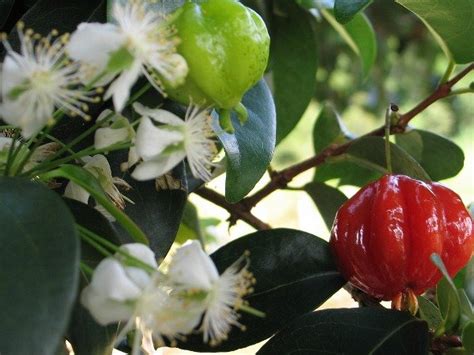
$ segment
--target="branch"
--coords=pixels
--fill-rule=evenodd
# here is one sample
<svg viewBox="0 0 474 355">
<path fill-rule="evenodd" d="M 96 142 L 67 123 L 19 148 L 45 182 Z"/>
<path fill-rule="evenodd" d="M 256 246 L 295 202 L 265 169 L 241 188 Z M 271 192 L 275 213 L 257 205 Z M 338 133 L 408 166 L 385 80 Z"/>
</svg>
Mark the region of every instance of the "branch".
<svg viewBox="0 0 474 355">
<path fill-rule="evenodd" d="M 328 158 L 340 155 L 346 152 L 349 147 L 356 141 L 361 138 L 369 136 L 384 136 L 384 126 L 381 127 L 362 136 L 357 139 L 351 141 L 340 145 L 332 145 L 322 151 L 318 154 L 308 159 L 287 168 L 279 172 L 273 172 L 271 181 L 260 190 L 253 195 L 248 197 L 240 202 L 245 206 L 251 208 L 267 196 L 276 190 L 285 188 L 293 178 L 305 171 L 323 164 Z M 404 132 L 409 122 L 417 115 L 435 102 L 450 95 L 452 87 L 471 71 L 474 70 L 474 63 L 472 63 L 450 80 L 439 86 L 431 95 L 426 98 L 411 110 L 406 113 L 401 115 L 397 123 L 391 127 L 391 133 L 400 133 Z"/>
<path fill-rule="evenodd" d="M 267 230 L 272 228 L 270 226 L 253 215 L 247 207 L 240 203 L 232 204 L 226 201 L 224 197 L 215 191 L 204 187 L 203 187 L 195 191 L 196 194 L 205 199 L 227 210 L 230 214 L 229 220 L 231 226 L 235 224 L 238 219 L 240 219 L 252 226 L 258 230 Z"/>
<path fill-rule="evenodd" d="M 271 179 L 264 187 L 252 195 L 235 204 L 231 204 L 225 200 L 223 196 L 212 190 L 203 187 L 195 192 L 202 197 L 227 210 L 230 214 L 229 220 L 232 226 L 239 218 L 259 230 L 271 229 L 271 227 L 251 214 L 251 209 L 258 203 L 276 190 L 286 188 L 289 182 L 298 175 L 310 169 L 324 164 L 328 158 L 338 156 L 344 154 L 354 142 L 362 138 L 370 136 L 383 136 L 386 128 L 382 126 L 354 140 L 338 145 L 331 145 L 316 155 L 312 157 L 278 172 L 271 170 L 269 171 Z M 453 86 L 469 73 L 474 70 L 474 63 L 473 62 L 450 80 L 439 85 L 434 92 L 409 111 L 399 116 L 398 122 L 391 127 L 390 134 L 403 133 L 411 120 L 425 109 L 438 100 L 451 96 Z"/>
</svg>

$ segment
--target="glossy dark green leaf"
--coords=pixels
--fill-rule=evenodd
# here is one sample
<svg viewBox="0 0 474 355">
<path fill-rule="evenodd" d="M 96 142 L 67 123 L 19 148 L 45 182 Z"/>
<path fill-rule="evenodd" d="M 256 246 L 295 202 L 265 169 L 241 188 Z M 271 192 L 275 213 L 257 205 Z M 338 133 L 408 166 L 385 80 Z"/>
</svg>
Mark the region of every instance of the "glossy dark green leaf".
<svg viewBox="0 0 474 355">
<path fill-rule="evenodd" d="M 326 225 L 329 230 L 331 229 L 334 221 L 334 219 L 338 210 L 345 201 L 347 201 L 347 197 L 338 189 L 323 183 L 312 182 L 306 185 L 305 185 L 304 189 L 309 195 L 312 199 L 316 205 Z"/>
<path fill-rule="evenodd" d="M 340 35 L 356 55 L 360 58 L 362 67 L 362 74 L 363 78 L 367 77 L 376 60 L 377 50 L 377 44 L 374 30 L 368 18 L 362 13 L 356 15 L 348 22 L 344 24 L 340 24 L 333 16 L 333 12 L 326 10 L 322 10 L 322 13 L 327 20 Z"/>
<path fill-rule="evenodd" d="M 29 354 L 48 355 L 54 353 L 63 339 L 76 296 L 78 282 L 80 249 L 73 218 L 67 207 L 58 195 L 40 184 L 17 178 L 1 178 L 0 179 L 0 223 L 2 230 L 0 234 L 0 306 L 2 317 L 0 324 L 0 354 Z"/>
<path fill-rule="evenodd" d="M 111 354 L 116 338 L 118 325 L 102 326 L 96 323 L 88 311 L 80 303 L 77 298 L 71 318 L 67 334 L 67 338 L 77 355 L 102 355 Z M 119 245 L 120 241 L 115 229 L 109 221 L 98 211 L 80 202 L 73 200 L 67 199 L 65 200 L 77 223 L 113 243 Z M 93 268 L 105 257 L 87 244 L 87 243 L 81 242 L 81 261 Z M 88 276 L 83 274 L 81 280 L 81 290 L 88 282 Z"/>
<path fill-rule="evenodd" d="M 232 203 L 238 202 L 249 193 L 264 174 L 272 158 L 275 145 L 275 132 L 276 128 L 275 109 L 272 96 L 265 82 L 262 80 L 246 93 L 242 101 L 249 113 L 248 121 L 242 125 L 234 114 L 232 118 L 235 134 L 229 134 L 222 130 L 216 118 L 213 123 L 213 127 L 226 152 L 227 162 L 225 195 L 227 200 Z"/>
<path fill-rule="evenodd" d="M 0 0 L 0 29 L 3 27 L 7 20 L 10 13 L 15 2 L 15 0 Z"/>
<path fill-rule="evenodd" d="M 131 185 L 132 189 L 126 192 L 127 197 L 131 199 L 134 203 L 127 203 L 124 211 L 145 233 L 148 237 L 150 242 L 149 246 L 155 253 L 157 259 L 164 258 L 169 250 L 175 239 L 177 233 L 187 197 L 186 186 L 183 174 L 184 168 L 184 164 L 180 164 L 170 175 L 166 175 L 158 179 L 149 181 L 136 181 L 127 174 L 123 178 Z M 122 239 L 131 241 L 124 230 L 117 224 L 117 229 Z M 127 161 L 125 157 L 120 161 Z"/>
<path fill-rule="evenodd" d="M 344 185 L 363 186 L 370 182 L 375 180 L 381 176 L 381 173 L 367 168 L 362 167 L 346 159 L 346 157 L 342 157 L 342 159 L 330 160 L 324 164 L 317 167 L 314 178 L 314 181 L 319 182 L 325 182 L 332 179 L 338 179 L 338 185 L 342 186 Z"/>
<path fill-rule="evenodd" d="M 290 133 L 297 124 L 311 101 L 316 87 L 317 54 L 317 45 L 313 25 L 315 18 L 292 1 L 280 0 L 274 2 L 275 6 L 271 32 L 271 64 L 273 72 L 273 89 L 277 114 L 277 142 L 279 142 Z"/>
<path fill-rule="evenodd" d="M 105 6 L 106 0 L 92 0 L 88 1 L 76 0 L 38 0 L 25 14 L 21 19 L 25 24 L 36 32 L 46 35 L 53 29 L 57 30 L 61 33 L 70 32 L 74 31 L 79 23 L 91 20 L 96 21 L 105 21 Z"/>
<path fill-rule="evenodd" d="M 461 148 L 451 141 L 443 137 L 427 131 L 415 129 L 403 134 L 396 134 L 396 143 L 414 158 L 415 158 L 434 181 L 438 181 L 444 179 L 455 176 L 460 172 L 464 164 L 464 154 Z"/>
<path fill-rule="evenodd" d="M 385 144 L 384 138 L 380 137 L 365 137 L 354 142 L 345 154 L 349 160 L 367 168 L 370 168 L 380 172 L 386 171 Z M 429 176 L 415 159 L 409 155 L 406 151 L 396 145 L 391 143 L 390 146 L 391 152 L 393 173 L 402 174 L 422 180 L 430 180 Z"/>
<path fill-rule="evenodd" d="M 334 11 L 335 17 L 339 23 L 346 23 L 353 19 L 356 14 L 363 10 L 373 2 L 373 0 L 334 0 Z"/>
<path fill-rule="evenodd" d="M 67 336 L 74 350 L 75 354 L 82 355 L 103 355 L 111 353 L 116 338 L 117 330 L 117 325 L 112 325 L 105 327 L 101 326 L 94 321 L 88 310 L 83 307 L 77 298 L 71 318 Z M 76 223 L 86 228 L 119 246 L 120 242 L 117 232 L 110 222 L 98 211 L 80 202 L 73 200 L 65 199 L 66 202 L 75 219 Z M 82 241 L 81 250 L 81 260 L 93 268 L 105 257 L 86 243 Z M 89 281 L 89 276 L 83 274 L 81 280 L 81 290 Z"/>
<path fill-rule="evenodd" d="M 420 317 L 427 322 L 430 329 L 434 330 L 438 328 L 442 322 L 442 317 L 440 312 L 437 306 L 429 300 L 423 296 L 419 296 L 418 299 Z"/>
<path fill-rule="evenodd" d="M 389 355 L 417 355 L 428 354 L 429 346 L 429 336 L 427 323 L 411 316 L 407 313 L 381 308 L 359 308 L 357 309 L 344 309 L 326 310 L 310 313 L 294 321 L 283 330 L 278 333 L 263 346 L 257 354 L 262 355 L 287 354 L 298 354 L 302 355 L 311 354 L 339 354 L 364 355 L 368 354 Z"/>
<path fill-rule="evenodd" d="M 265 231 L 260 231 L 240 238 L 224 246 L 211 255 L 221 273 L 247 251 L 250 251 L 250 270 L 254 275 L 257 281 L 254 293 L 247 297 L 250 306 L 266 313 L 266 318 L 260 318 L 243 313 L 240 322 L 247 327 L 245 333 L 235 327 L 231 332 L 227 341 L 216 347 L 212 347 L 202 344 L 202 336 L 192 336 L 184 343 L 179 344 L 179 347 L 197 351 L 225 351 L 237 349 L 250 345 L 267 338 L 287 325 L 289 321 L 318 307 L 341 287 L 345 282 L 336 270 L 327 242 L 313 235 L 296 230 L 286 229 L 276 229 Z"/>
<path fill-rule="evenodd" d="M 461 64 L 470 62 L 474 60 L 474 52 L 472 44 L 472 25 L 474 22 L 474 1 L 470 0 L 397 0 L 398 3 L 417 15 L 430 30 L 447 56 L 455 62 Z"/>
<path fill-rule="evenodd" d="M 343 124 L 339 115 L 333 107 L 329 104 L 325 104 L 319 113 L 313 129 L 313 142 L 315 153 L 319 153 L 332 144 L 340 144 L 349 140 L 352 137 Z"/>
</svg>

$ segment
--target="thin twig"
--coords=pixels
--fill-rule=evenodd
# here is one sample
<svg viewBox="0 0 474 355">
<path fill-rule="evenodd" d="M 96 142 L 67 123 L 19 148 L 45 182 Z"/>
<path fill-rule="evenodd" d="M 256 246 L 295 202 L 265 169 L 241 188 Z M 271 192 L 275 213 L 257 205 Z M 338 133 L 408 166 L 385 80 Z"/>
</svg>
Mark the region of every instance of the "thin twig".
<svg viewBox="0 0 474 355">
<path fill-rule="evenodd" d="M 215 191 L 204 187 L 203 187 L 195 191 L 196 194 L 205 199 L 227 210 L 230 214 L 229 220 L 231 225 L 235 224 L 238 219 L 240 219 L 252 226 L 258 230 L 267 230 L 272 228 L 267 224 L 256 217 L 250 212 L 248 208 L 244 206 L 240 203 L 232 204 L 225 200 L 224 196 L 221 195 Z"/>
</svg>

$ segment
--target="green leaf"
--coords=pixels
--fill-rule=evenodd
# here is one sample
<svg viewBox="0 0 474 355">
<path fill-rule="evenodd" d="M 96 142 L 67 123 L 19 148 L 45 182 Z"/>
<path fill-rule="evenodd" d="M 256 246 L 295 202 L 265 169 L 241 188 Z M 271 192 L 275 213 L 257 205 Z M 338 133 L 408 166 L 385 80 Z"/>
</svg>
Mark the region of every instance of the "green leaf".
<svg viewBox="0 0 474 355">
<path fill-rule="evenodd" d="M 430 329 L 436 330 L 441 324 L 443 320 L 440 311 L 436 306 L 436 305 L 429 300 L 423 296 L 418 296 L 419 311 L 421 319 L 425 320 L 428 324 Z"/>
<path fill-rule="evenodd" d="M 289 134 L 298 123 L 313 97 L 316 86 L 316 75 L 318 54 L 315 33 L 313 27 L 315 18 L 292 1 L 281 0 L 275 3 L 277 14 L 274 15 L 271 30 L 271 65 L 273 72 L 273 89 L 277 114 L 277 139 L 278 143 Z"/>
<path fill-rule="evenodd" d="M 318 307 L 333 294 L 342 287 L 345 282 L 337 271 L 327 242 L 313 235 L 296 230 L 286 229 L 276 229 L 265 231 L 260 231 L 240 238 L 224 246 L 211 255 L 220 273 L 221 273 L 248 250 L 250 254 L 250 270 L 256 279 L 255 292 L 246 298 L 250 306 L 266 314 L 266 318 L 260 318 L 243 313 L 239 321 L 248 329 L 244 332 L 235 327 L 229 335 L 229 339 L 216 347 L 202 344 L 202 336 L 194 336 L 188 337 L 187 341 L 179 344 L 179 347 L 196 351 L 225 351 L 237 349 L 250 345 L 267 338 L 287 325 L 289 321 Z"/>
<path fill-rule="evenodd" d="M 186 186 L 184 178 L 184 164 L 181 164 L 170 173 L 156 180 L 146 181 L 137 181 L 127 174 L 123 177 L 132 188 L 126 194 L 134 203 L 127 203 L 124 212 L 128 216 L 145 232 L 149 239 L 149 246 L 155 253 L 157 259 L 164 258 L 168 252 L 175 239 L 177 233 L 187 197 Z M 125 230 L 117 225 L 119 234 L 122 239 L 130 240 Z M 126 155 L 124 155 L 124 159 L 119 161 L 126 161 Z"/>
<path fill-rule="evenodd" d="M 457 328 L 460 319 L 461 309 L 460 301 L 457 288 L 456 287 L 451 279 L 447 270 L 439 255 L 434 254 L 430 257 L 435 265 L 436 265 L 443 275 L 443 277 L 437 285 L 436 290 L 437 303 L 443 319 L 442 323 L 436 331 L 436 335 L 440 335 L 446 332 Z"/>
<path fill-rule="evenodd" d="M 345 309 L 325 310 L 307 314 L 291 323 L 288 327 L 278 333 L 265 344 L 256 354 L 260 355 L 289 354 L 347 354 L 356 355 L 361 354 L 399 355 L 428 354 L 429 346 L 429 334 L 426 322 L 413 317 L 407 313 L 381 308 L 358 308 L 354 309 Z"/>
<path fill-rule="evenodd" d="M 371 4 L 374 0 L 335 0 L 334 5 L 334 12 L 336 20 L 341 23 L 346 23 L 353 19 L 355 15 L 362 11 Z"/>
<path fill-rule="evenodd" d="M 146 244 L 149 244 L 148 238 L 138 226 L 133 221 L 129 216 L 114 205 L 106 195 L 98 181 L 90 172 L 81 167 L 73 165 L 65 164 L 56 169 L 44 174 L 42 174 L 40 178 L 46 181 L 56 178 L 64 178 L 72 181 L 84 189 L 101 205 L 108 211 L 127 232 L 134 241 Z"/>
<path fill-rule="evenodd" d="M 464 327 L 462 334 L 462 340 L 463 346 L 469 355 L 469 353 L 474 353 L 474 320 Z"/>
<path fill-rule="evenodd" d="M 226 199 L 232 203 L 238 202 L 249 193 L 264 174 L 272 158 L 275 145 L 275 109 L 271 94 L 263 79 L 246 93 L 242 102 L 248 111 L 249 119 L 243 126 L 234 114 L 232 118 L 235 134 L 229 134 L 222 130 L 216 118 L 213 122 L 213 127 L 226 152 L 227 162 L 227 169 L 225 193 Z"/>
<path fill-rule="evenodd" d="M 464 283 L 464 287 L 463 287 L 471 302 L 474 303 L 474 257 L 472 257 L 468 264 L 466 266 L 466 270 Z"/>
<path fill-rule="evenodd" d="M 333 144 L 341 144 L 346 142 L 352 137 L 343 124 L 341 118 L 332 105 L 328 104 L 325 104 L 318 115 L 313 130 L 313 142 L 315 153 L 319 153 L 324 149 Z"/>
<path fill-rule="evenodd" d="M 25 23 L 28 28 L 32 28 L 36 32 L 46 35 L 53 29 L 57 30 L 61 33 L 74 31 L 79 23 L 91 20 L 96 21 L 105 21 L 105 6 L 106 0 L 92 0 L 88 1 L 76 0 L 38 0 L 25 14 L 21 20 Z"/>
<path fill-rule="evenodd" d="M 320 11 L 326 19 L 341 36 L 349 46 L 355 54 L 359 56 L 362 66 L 362 77 L 366 78 L 375 62 L 377 53 L 377 44 L 375 34 L 372 26 L 367 17 L 363 14 L 356 14 L 350 21 L 343 25 L 337 22 L 330 11 L 324 9 Z"/>
<path fill-rule="evenodd" d="M 203 237 L 201 227 L 199 222 L 199 218 L 197 209 L 194 204 L 189 201 L 187 201 L 184 208 L 183 215 L 177 234 L 175 241 L 178 243 L 182 244 L 188 240 L 195 239 L 202 240 Z"/>
<path fill-rule="evenodd" d="M 0 309 L 2 310 L 0 353 L 5 354 L 29 354 L 48 355 L 54 353 L 63 339 L 76 296 L 78 280 L 80 250 L 73 219 L 67 207 L 58 195 L 40 184 L 17 178 L 2 178 L 0 180 L 0 224 L 2 228 L 0 235 Z"/>
<path fill-rule="evenodd" d="M 312 199 L 316 205 L 328 229 L 331 230 L 336 214 L 338 210 L 347 199 L 347 197 L 338 189 L 322 183 L 312 182 L 306 185 L 305 185 L 304 189 L 309 195 Z"/>
<path fill-rule="evenodd" d="M 397 0 L 398 3 L 417 15 L 430 30 L 447 56 L 456 63 L 461 64 L 468 63 L 474 60 L 474 51 L 472 45 L 472 25 L 474 22 L 474 0 Z"/>
<path fill-rule="evenodd" d="M 314 181 L 319 182 L 325 182 L 332 179 L 338 179 L 338 185 L 341 186 L 346 185 L 363 186 L 370 182 L 375 180 L 382 176 L 380 172 L 360 166 L 343 157 L 342 159 L 336 161 L 334 160 L 328 161 L 316 168 L 316 172 L 314 177 Z"/>
<path fill-rule="evenodd" d="M 77 298 L 72 315 L 67 334 L 67 338 L 71 344 L 76 355 L 100 355 L 111 354 L 112 350 L 114 346 L 118 329 L 117 325 L 102 326 L 96 323 L 88 311 L 80 303 Z M 118 245 L 120 242 L 116 231 L 109 221 L 98 211 L 80 202 L 74 200 L 66 199 L 65 200 L 77 223 L 100 236 Z M 86 243 L 82 242 L 81 249 L 81 261 L 94 268 L 105 257 Z M 81 282 L 81 290 L 88 282 L 85 275 L 82 275 Z"/>
<path fill-rule="evenodd" d="M 364 137 L 354 142 L 340 159 L 347 159 L 359 165 L 381 173 L 388 172 L 386 169 L 385 146 L 384 138 L 380 137 Z M 390 146 L 392 159 L 392 165 L 393 173 L 398 174 L 403 174 L 421 180 L 430 180 L 429 176 L 415 159 L 412 157 L 404 150 L 391 142 Z"/>
<path fill-rule="evenodd" d="M 7 21 L 11 11 L 15 2 L 15 0 L 0 0 L 0 29 L 4 26 Z"/>
<path fill-rule="evenodd" d="M 464 164 L 464 154 L 461 148 L 451 141 L 443 137 L 427 131 L 414 129 L 406 133 L 395 135 L 396 143 L 414 158 L 415 158 L 434 181 L 438 181 L 455 176 L 460 172 Z"/>
<path fill-rule="evenodd" d="M 458 289 L 458 293 L 460 302 L 460 308 L 461 312 L 460 319 L 460 327 L 461 329 L 466 326 L 469 322 L 474 321 L 474 311 L 473 306 L 466 293 L 463 289 Z"/>
</svg>

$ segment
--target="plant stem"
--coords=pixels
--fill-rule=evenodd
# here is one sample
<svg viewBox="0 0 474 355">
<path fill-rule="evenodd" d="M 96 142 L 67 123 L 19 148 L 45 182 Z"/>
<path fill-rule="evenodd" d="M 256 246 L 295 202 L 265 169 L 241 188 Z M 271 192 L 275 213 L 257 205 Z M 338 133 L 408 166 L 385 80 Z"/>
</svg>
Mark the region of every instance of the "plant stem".
<svg viewBox="0 0 474 355">
<path fill-rule="evenodd" d="M 17 148 L 15 143 L 17 142 L 20 135 L 20 131 L 16 131 L 14 137 L 12 138 L 12 142 L 9 148 L 6 165 L 4 172 L 4 176 L 8 176 L 9 175 L 10 167 L 12 166 L 13 162 L 15 159 L 21 148 L 21 143 L 19 143 Z"/>
<path fill-rule="evenodd" d="M 455 67 L 455 64 L 453 60 L 450 60 L 447 67 L 445 72 L 439 82 L 438 86 L 440 86 L 446 83 L 449 79 Z"/>
<path fill-rule="evenodd" d="M 106 239 L 98 235 L 84 227 L 76 224 L 76 226 L 81 234 L 82 235 L 86 236 L 96 243 L 101 247 L 106 247 L 102 249 L 107 251 L 105 248 L 108 248 L 117 253 L 124 256 L 126 258 L 126 262 L 128 266 L 132 266 L 141 268 L 148 272 L 152 273 L 156 271 L 156 269 L 140 260 L 140 259 L 136 258 L 125 251 L 118 246 L 112 243 Z M 112 255 L 109 251 L 107 255 Z"/>
<path fill-rule="evenodd" d="M 286 187 L 291 180 L 298 175 L 308 170 L 323 164 L 331 157 L 335 157 L 344 154 L 353 143 L 364 137 L 371 136 L 384 136 L 386 129 L 384 125 L 360 137 L 348 142 L 342 144 L 329 146 L 318 154 L 303 161 L 288 167 L 278 172 L 272 172 L 271 181 L 252 195 L 235 204 L 228 203 L 223 196 L 214 191 L 207 189 L 201 189 L 195 192 L 202 197 L 226 209 L 231 214 L 230 223 L 235 223 L 237 219 L 241 219 L 258 229 L 265 229 L 270 226 L 257 219 L 250 213 L 253 207 L 263 199 L 275 191 Z M 451 96 L 452 93 L 458 91 L 452 91 L 452 87 L 468 74 L 474 70 L 474 63 L 471 63 L 451 79 L 437 87 L 433 93 L 432 93 L 409 111 L 400 115 L 397 123 L 390 126 L 390 133 L 403 133 L 411 120 L 425 109 L 438 100 Z M 468 92 L 462 88 L 459 93 Z"/>
<path fill-rule="evenodd" d="M 92 276 L 93 272 L 93 269 L 85 263 L 82 260 L 80 263 L 80 268 L 83 273 L 89 276 Z"/>
<path fill-rule="evenodd" d="M 384 139 L 385 147 L 385 152 L 386 164 L 389 175 L 390 173 L 391 175 L 393 171 L 392 167 L 391 150 L 390 142 L 391 126 L 391 117 L 392 111 L 391 107 L 388 107 L 386 111 L 385 120 L 385 141 Z"/>
</svg>

